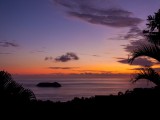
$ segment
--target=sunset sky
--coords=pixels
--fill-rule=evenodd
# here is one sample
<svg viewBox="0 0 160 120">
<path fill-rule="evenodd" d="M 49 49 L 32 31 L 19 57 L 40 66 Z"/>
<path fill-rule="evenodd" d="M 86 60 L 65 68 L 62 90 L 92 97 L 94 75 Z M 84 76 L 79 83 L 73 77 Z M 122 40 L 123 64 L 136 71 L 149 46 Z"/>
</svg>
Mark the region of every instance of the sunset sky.
<svg viewBox="0 0 160 120">
<path fill-rule="evenodd" d="M 77 74 L 84 73 L 103 74 L 132 73 L 134 69 L 146 65 L 151 66 L 155 66 L 155 61 L 150 61 L 149 59 L 145 58 L 138 59 L 133 65 L 128 65 L 126 61 L 130 50 L 137 45 L 136 40 L 144 40 L 141 31 L 146 28 L 146 20 L 148 15 L 153 15 L 160 7 L 160 0 L 0 0 L 0 70 L 5 70 L 13 74 L 36 74 L 69 73 L 75 73 Z"/>
</svg>

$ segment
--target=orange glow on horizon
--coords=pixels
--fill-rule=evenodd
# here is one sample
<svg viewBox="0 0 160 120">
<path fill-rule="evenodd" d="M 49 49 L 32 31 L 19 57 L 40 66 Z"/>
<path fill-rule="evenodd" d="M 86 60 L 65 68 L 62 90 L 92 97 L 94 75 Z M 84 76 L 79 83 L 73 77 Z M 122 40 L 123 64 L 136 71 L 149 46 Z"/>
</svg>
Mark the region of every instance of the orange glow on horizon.
<svg viewBox="0 0 160 120">
<path fill-rule="evenodd" d="M 19 68 L 13 69 L 9 68 L 7 69 L 3 69 L 5 70 L 12 74 L 78 74 L 85 73 L 102 74 L 107 74 L 105 73 L 112 74 L 128 74 L 133 73 L 133 70 L 128 70 L 131 69 L 131 66 L 127 65 L 115 64 L 116 65 L 112 64 L 114 65 L 110 64 L 112 65 L 101 66 L 97 65 L 93 66 L 87 66 L 79 68 L 71 69 L 57 69 L 41 68 Z"/>
</svg>

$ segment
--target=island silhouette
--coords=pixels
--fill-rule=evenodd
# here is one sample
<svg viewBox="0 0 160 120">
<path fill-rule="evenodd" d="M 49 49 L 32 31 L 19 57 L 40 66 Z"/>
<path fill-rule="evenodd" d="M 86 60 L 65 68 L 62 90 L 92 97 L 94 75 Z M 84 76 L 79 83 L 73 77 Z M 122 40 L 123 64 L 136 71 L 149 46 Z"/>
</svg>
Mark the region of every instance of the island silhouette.
<svg viewBox="0 0 160 120">
<path fill-rule="evenodd" d="M 52 87 L 57 88 L 61 87 L 61 84 L 57 82 L 49 83 L 51 82 L 41 82 L 36 85 L 39 87 Z"/>
</svg>

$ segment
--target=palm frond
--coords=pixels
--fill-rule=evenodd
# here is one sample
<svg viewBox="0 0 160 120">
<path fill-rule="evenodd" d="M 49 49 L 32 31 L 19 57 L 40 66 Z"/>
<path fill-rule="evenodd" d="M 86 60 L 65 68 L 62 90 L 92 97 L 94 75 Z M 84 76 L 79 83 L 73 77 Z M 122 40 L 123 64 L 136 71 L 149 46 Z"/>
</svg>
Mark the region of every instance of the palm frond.
<svg viewBox="0 0 160 120">
<path fill-rule="evenodd" d="M 149 21 L 150 20 L 154 20 L 153 16 L 151 15 L 149 15 L 147 19 Z"/>
<path fill-rule="evenodd" d="M 145 56 L 146 57 L 150 57 L 157 60 L 159 63 L 160 61 L 160 8 L 158 12 L 157 12 L 153 15 L 149 15 L 147 21 L 149 22 L 146 24 L 149 29 L 143 31 L 144 36 L 147 38 L 148 43 L 139 44 L 139 47 L 136 48 L 132 51 L 130 56 L 131 56 L 128 61 L 128 62 L 132 64 L 132 63 L 137 57 L 141 57 Z M 138 72 L 133 80 L 132 78 L 132 82 L 135 82 L 141 79 L 146 79 L 153 82 L 154 83 L 158 86 L 160 86 L 160 77 L 159 75 L 154 69 L 146 67 L 147 68 L 142 68 L 139 70 L 139 74 Z"/>
<path fill-rule="evenodd" d="M 0 90 L 1 96 L 2 94 L 5 98 L 6 96 L 8 97 L 12 99 L 12 98 L 17 100 L 24 101 L 36 100 L 36 98 L 34 94 L 31 90 L 23 88 L 22 85 L 21 85 L 14 81 L 11 75 L 12 74 L 8 74 L 10 73 L 4 71 L 0 71 Z"/>
<path fill-rule="evenodd" d="M 144 68 L 142 68 L 140 69 L 138 74 L 136 74 L 136 76 L 131 80 L 133 83 L 139 81 L 137 80 L 146 79 L 152 82 L 158 86 L 160 85 L 160 77 L 158 73 L 153 69 L 148 67 Z"/>
<path fill-rule="evenodd" d="M 148 42 L 152 43 L 156 45 L 160 46 L 160 33 L 158 32 L 149 32 L 145 34 L 146 33 L 144 33 L 147 38 Z"/>
<path fill-rule="evenodd" d="M 3 71 L 0 71 L 0 92 L 1 94 L 5 94 L 6 90 L 6 86 L 11 83 L 12 79 L 13 80 L 11 75 L 7 72 Z"/>
<path fill-rule="evenodd" d="M 150 15 L 149 14 L 147 21 L 149 22 L 146 24 L 148 28 L 150 28 L 151 31 L 153 31 L 156 27 L 155 17 Z"/>
<path fill-rule="evenodd" d="M 146 56 L 149 57 L 153 58 L 160 62 L 160 47 L 156 45 L 149 44 L 147 45 L 146 44 L 139 46 L 139 47 L 132 51 L 131 56 L 131 58 L 129 58 L 128 62 L 132 64 L 133 61 L 138 57 Z"/>
<path fill-rule="evenodd" d="M 157 28 L 159 31 L 160 33 L 160 10 L 157 11 L 159 12 L 157 12 L 152 16 L 153 15 L 149 15 L 147 21 L 149 22 L 146 24 L 148 28 L 150 28 L 151 31 L 153 31 Z"/>
<path fill-rule="evenodd" d="M 150 43 L 152 43 L 156 45 L 160 46 L 160 33 L 158 32 L 152 32 L 148 30 L 143 30 L 143 32 L 144 36 L 148 39 L 145 39 Z"/>
</svg>

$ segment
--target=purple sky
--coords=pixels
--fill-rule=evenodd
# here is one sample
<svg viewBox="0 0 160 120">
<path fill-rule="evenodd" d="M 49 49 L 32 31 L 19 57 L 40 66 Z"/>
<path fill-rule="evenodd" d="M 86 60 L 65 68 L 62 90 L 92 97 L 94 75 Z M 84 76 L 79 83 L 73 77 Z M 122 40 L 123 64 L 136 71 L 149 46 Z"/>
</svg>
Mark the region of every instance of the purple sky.
<svg viewBox="0 0 160 120">
<path fill-rule="evenodd" d="M 125 45 L 130 44 L 131 40 L 140 39 L 140 31 L 145 28 L 146 20 L 148 15 L 153 15 L 160 7 L 160 0 L 0 0 L 0 69 L 8 71 L 12 73 L 32 74 L 62 73 L 77 73 L 81 71 L 85 72 L 90 70 L 94 73 L 103 71 L 107 73 L 111 72 L 116 73 L 122 72 L 127 73 L 132 67 L 126 64 L 121 64 L 126 60 L 119 62 L 121 58 L 127 58 L 128 53 Z"/>
</svg>

